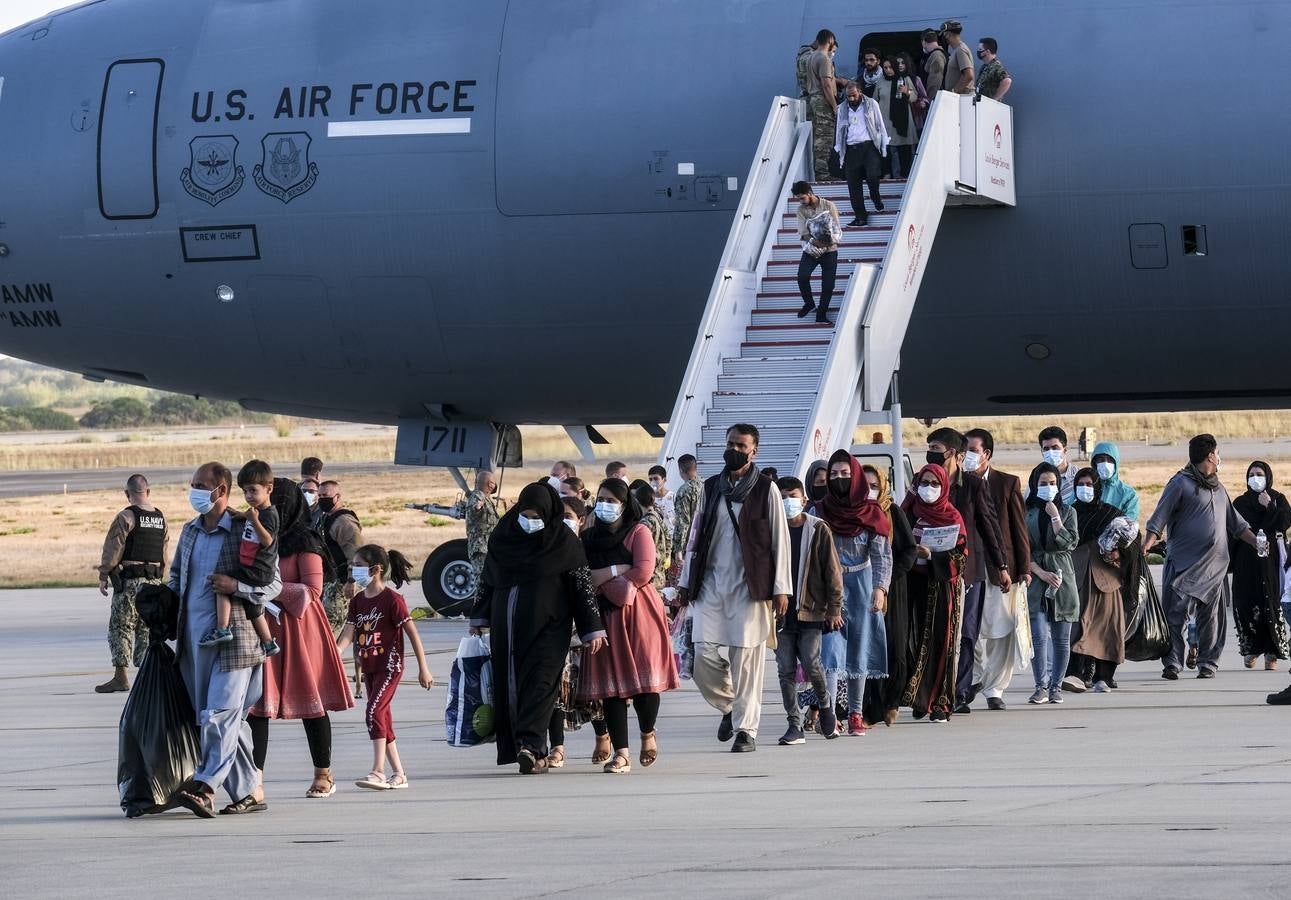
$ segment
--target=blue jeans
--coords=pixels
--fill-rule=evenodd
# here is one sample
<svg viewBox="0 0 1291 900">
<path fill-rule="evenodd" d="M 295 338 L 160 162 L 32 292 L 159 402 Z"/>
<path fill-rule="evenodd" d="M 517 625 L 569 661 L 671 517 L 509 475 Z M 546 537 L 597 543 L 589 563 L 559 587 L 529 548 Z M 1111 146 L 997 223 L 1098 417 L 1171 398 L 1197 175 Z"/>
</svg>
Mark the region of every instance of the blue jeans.
<svg viewBox="0 0 1291 900">
<path fill-rule="evenodd" d="M 1042 605 L 1029 609 L 1034 652 L 1032 666 L 1036 687 L 1052 690 L 1060 689 L 1061 680 L 1067 669 L 1070 655 L 1070 635 L 1073 622 L 1051 622 Z"/>
</svg>

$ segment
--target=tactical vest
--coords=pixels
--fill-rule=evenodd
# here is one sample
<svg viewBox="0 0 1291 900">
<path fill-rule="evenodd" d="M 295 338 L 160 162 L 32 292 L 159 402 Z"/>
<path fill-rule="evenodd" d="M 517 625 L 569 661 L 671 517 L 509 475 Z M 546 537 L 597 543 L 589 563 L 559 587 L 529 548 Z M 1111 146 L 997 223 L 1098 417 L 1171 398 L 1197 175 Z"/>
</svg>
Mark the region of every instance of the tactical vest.
<svg viewBox="0 0 1291 900">
<path fill-rule="evenodd" d="M 347 581 L 351 562 L 341 545 L 332 537 L 331 528 L 334 522 L 343 515 L 349 516 L 358 522 L 357 514 L 347 508 L 337 509 L 323 516 L 322 525 L 327 554 L 327 562 L 330 566 L 330 572 L 325 572 L 325 580 Z"/>
<path fill-rule="evenodd" d="M 166 528 L 165 517 L 160 510 L 147 511 L 133 505 L 128 508 L 133 512 L 136 522 L 135 527 L 128 533 L 124 546 L 122 560 L 129 562 L 141 562 L 161 564 L 164 560 Z"/>
</svg>

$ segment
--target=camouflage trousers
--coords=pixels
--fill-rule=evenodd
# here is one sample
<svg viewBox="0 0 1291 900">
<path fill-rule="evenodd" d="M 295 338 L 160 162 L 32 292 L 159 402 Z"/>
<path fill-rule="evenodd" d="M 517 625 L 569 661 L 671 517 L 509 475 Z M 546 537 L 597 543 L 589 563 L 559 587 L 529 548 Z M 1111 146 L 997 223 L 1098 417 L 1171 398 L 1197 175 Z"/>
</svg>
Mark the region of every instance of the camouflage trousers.
<svg viewBox="0 0 1291 900">
<path fill-rule="evenodd" d="M 835 143 L 836 129 L 836 115 L 825 96 L 817 93 L 809 98 L 809 112 L 813 133 L 813 166 L 816 181 L 831 180 L 828 164 Z"/>
<path fill-rule="evenodd" d="M 161 583 L 159 579 L 134 578 L 123 581 L 121 590 L 112 594 L 107 638 L 113 667 L 130 667 L 132 656 L 135 667 L 139 665 L 149 644 L 150 635 L 149 628 L 141 622 L 136 606 L 136 595 L 143 585 Z"/>
<path fill-rule="evenodd" d="M 345 583 L 333 581 L 325 584 L 322 592 L 321 599 L 334 636 L 338 636 L 346 624 L 349 608 L 349 599 L 345 597 L 343 590 Z"/>
</svg>

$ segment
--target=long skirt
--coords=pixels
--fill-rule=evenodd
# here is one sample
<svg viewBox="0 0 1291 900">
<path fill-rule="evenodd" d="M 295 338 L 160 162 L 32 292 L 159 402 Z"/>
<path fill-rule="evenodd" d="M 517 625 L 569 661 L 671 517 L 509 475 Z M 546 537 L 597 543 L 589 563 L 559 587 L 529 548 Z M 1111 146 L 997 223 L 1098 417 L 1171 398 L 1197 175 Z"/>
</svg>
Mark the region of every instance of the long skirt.
<svg viewBox="0 0 1291 900">
<path fill-rule="evenodd" d="M 905 577 L 893 578 L 889 592 L 885 623 L 888 675 L 887 679 L 866 681 L 863 715 L 867 722 L 881 721 L 887 711 L 899 708 L 910 677 L 911 661 L 914 653 L 911 624 L 911 612 Z"/>
<path fill-rule="evenodd" d="M 1233 552 L 1232 569 L 1232 599 L 1234 619 L 1240 652 L 1245 657 L 1264 655 L 1272 658 L 1285 659 L 1288 655 L 1287 626 L 1281 606 L 1281 585 L 1280 554 L 1275 550 L 1267 557 L 1261 558 L 1246 544 L 1238 542 Z"/>
<path fill-rule="evenodd" d="M 949 716 L 954 704 L 959 638 L 962 612 L 963 584 L 959 578 L 948 582 L 934 580 L 918 566 L 907 575 L 907 589 L 911 600 L 912 628 L 915 638 L 915 650 L 911 673 L 902 697 L 902 705 L 909 706 L 919 713 L 944 712 Z"/>
<path fill-rule="evenodd" d="M 515 764 L 521 749 L 528 749 L 538 758 L 546 757 L 548 727 L 560 693 L 565 665 L 570 649 L 572 616 L 566 615 L 544 624 L 533 635 L 513 635 L 512 630 L 519 587 L 494 594 L 491 624 L 491 656 L 495 697 L 494 708 L 498 765 Z"/>
</svg>

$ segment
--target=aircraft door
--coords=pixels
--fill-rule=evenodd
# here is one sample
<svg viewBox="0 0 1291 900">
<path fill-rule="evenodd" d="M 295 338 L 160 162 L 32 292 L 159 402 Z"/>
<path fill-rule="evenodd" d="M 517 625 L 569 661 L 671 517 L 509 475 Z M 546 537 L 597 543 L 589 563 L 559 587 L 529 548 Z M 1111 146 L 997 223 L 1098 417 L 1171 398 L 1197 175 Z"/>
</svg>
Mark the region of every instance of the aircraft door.
<svg viewBox="0 0 1291 900">
<path fill-rule="evenodd" d="M 102 217 L 114 220 L 151 219 L 159 209 L 156 171 L 156 136 L 161 85 L 164 72 L 164 61 L 155 59 L 118 60 L 109 66 L 105 78 L 99 118 L 98 155 L 98 199 Z"/>
</svg>

